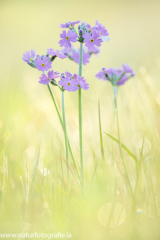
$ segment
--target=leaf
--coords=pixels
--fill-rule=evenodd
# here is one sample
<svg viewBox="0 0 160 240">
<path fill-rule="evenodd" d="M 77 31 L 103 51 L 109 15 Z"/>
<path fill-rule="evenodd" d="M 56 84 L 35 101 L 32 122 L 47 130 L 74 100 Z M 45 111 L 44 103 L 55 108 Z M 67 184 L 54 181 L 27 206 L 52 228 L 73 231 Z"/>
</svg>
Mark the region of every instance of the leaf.
<svg viewBox="0 0 160 240">
<path fill-rule="evenodd" d="M 121 145 L 126 152 L 133 158 L 136 164 L 136 167 L 138 165 L 138 161 L 135 155 L 132 153 L 130 151 L 124 144 L 121 144 Z M 105 132 L 103 132 L 113 140 L 118 143 L 120 142 L 115 138 L 109 134 Z"/>
</svg>

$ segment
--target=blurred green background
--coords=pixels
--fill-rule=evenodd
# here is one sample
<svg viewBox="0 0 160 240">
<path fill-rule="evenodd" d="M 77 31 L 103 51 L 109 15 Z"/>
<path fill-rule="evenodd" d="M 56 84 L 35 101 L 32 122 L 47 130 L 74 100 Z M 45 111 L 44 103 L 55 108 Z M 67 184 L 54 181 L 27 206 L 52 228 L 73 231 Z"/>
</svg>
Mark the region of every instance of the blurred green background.
<svg viewBox="0 0 160 240">
<path fill-rule="evenodd" d="M 146 141 L 144 149 L 145 158 L 152 156 L 155 157 L 151 175 L 157 180 L 160 167 L 159 161 L 159 150 L 160 116 L 159 112 L 160 98 L 160 85 L 159 81 L 160 73 L 160 1 L 156 0 L 93 0 L 44 0 L 25 1 L 21 0 L 0 0 L 0 141 L 0 151 L 1 181 L 0 186 L 2 199 L 0 220 L 1 224 L 0 228 L 1 232 L 5 223 L 8 230 L 19 229 L 19 222 L 28 222 L 38 227 L 40 232 L 43 226 L 46 232 L 44 221 L 48 227 L 59 226 L 66 230 L 70 229 L 75 235 L 75 239 L 106 239 L 106 229 L 98 221 L 96 215 L 99 208 L 108 201 L 111 192 L 106 193 L 105 184 L 98 178 L 97 184 L 82 211 L 82 202 L 78 200 L 79 194 L 73 177 L 73 194 L 78 204 L 73 211 L 81 213 L 79 217 L 75 213 L 72 221 L 65 227 L 66 221 L 57 223 L 55 219 L 59 219 L 61 206 L 58 202 L 56 213 L 57 218 L 51 217 L 53 226 L 50 222 L 50 216 L 42 217 L 45 208 L 49 213 L 52 200 L 52 185 L 61 186 L 60 175 L 60 160 L 65 158 L 63 133 L 48 91 L 47 87 L 38 83 L 40 72 L 28 66 L 22 59 L 23 53 L 34 49 L 38 55 L 45 55 L 47 48 L 60 49 L 58 43 L 62 30 L 59 26 L 60 23 L 81 20 L 94 26 L 96 19 L 106 27 L 109 33 L 110 41 L 102 44 L 99 56 L 92 56 L 89 64 L 83 67 L 83 75 L 90 84 L 90 89 L 83 92 L 83 113 L 84 159 L 86 183 L 90 181 L 96 160 L 101 161 L 98 118 L 98 97 L 101 103 L 101 115 L 103 131 L 117 135 L 113 122 L 113 91 L 110 83 L 99 81 L 95 78 L 95 74 L 103 67 L 121 67 L 122 63 L 128 64 L 135 70 L 136 76 L 120 88 L 118 99 L 122 140 L 138 157 L 142 143 L 143 135 L 146 134 Z M 24 193 L 26 177 L 25 160 L 25 154 L 28 158 L 29 180 L 31 179 L 34 160 L 40 140 L 41 148 L 39 172 L 49 171 L 48 176 L 39 176 L 35 188 L 37 192 L 34 196 L 29 219 L 25 220 L 24 213 Z M 67 125 L 68 133 L 77 162 L 79 162 L 78 111 L 78 98 L 77 93 L 65 92 L 65 98 Z M 140 239 L 154 237 L 158 240 L 159 234 L 156 227 L 159 220 L 155 220 L 153 231 L 148 215 L 144 221 L 142 217 L 141 229 L 136 231 L 140 234 Z M 56 59 L 53 64 L 54 71 L 64 72 L 66 70 L 76 74 L 79 66 L 67 59 Z M 111 140 L 104 136 L 105 162 L 108 166 L 112 160 L 112 154 L 119 156 L 117 148 L 113 150 Z M 57 88 L 53 86 L 53 92 L 61 110 L 61 95 Z M 155 195 L 158 200 L 160 195 L 158 181 L 152 179 L 155 184 Z M 89 223 L 88 229 L 83 223 L 85 217 Z M 80 225 L 76 229 L 72 226 L 73 222 Z M 135 185 L 134 174 L 133 175 L 133 185 Z M 60 194 L 57 189 L 57 199 Z M 95 219 L 91 225 L 90 219 Z M 74 47 L 79 48 L 78 42 Z M 16 228 L 12 223 L 17 222 Z M 146 234 L 146 225 L 149 229 Z M 87 230 L 89 235 L 85 235 Z"/>
</svg>

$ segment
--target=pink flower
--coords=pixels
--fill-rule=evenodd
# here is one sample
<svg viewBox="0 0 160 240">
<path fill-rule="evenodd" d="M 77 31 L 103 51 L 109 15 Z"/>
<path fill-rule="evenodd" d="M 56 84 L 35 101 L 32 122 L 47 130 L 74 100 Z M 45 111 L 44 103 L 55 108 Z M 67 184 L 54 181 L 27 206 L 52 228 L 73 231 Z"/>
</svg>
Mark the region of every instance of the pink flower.
<svg viewBox="0 0 160 240">
<path fill-rule="evenodd" d="M 97 47 L 101 46 L 101 44 L 102 40 L 98 37 L 100 37 L 100 33 L 98 31 L 94 30 L 92 32 L 92 36 L 90 33 L 86 33 L 83 35 L 85 46 L 88 47 L 88 51 L 93 52 L 97 50 L 96 46 L 99 46 Z"/>
<path fill-rule="evenodd" d="M 46 76 L 46 74 L 43 74 L 41 75 L 39 83 L 46 85 L 53 79 L 55 79 L 61 76 L 59 74 L 61 73 L 55 72 L 52 70 L 53 71 L 49 71 Z"/>
<path fill-rule="evenodd" d="M 109 80 L 114 86 L 115 84 L 119 86 L 124 84 L 127 80 L 134 76 L 134 72 L 133 71 L 130 67 L 130 66 L 123 64 L 122 67 L 123 67 L 122 69 L 116 68 L 111 68 L 105 69 L 107 68 L 102 68 L 102 72 L 101 70 L 100 72 L 96 74 L 96 77 L 99 79 L 101 79 L 105 81 Z"/>
<path fill-rule="evenodd" d="M 23 61 L 24 61 L 28 63 L 30 61 L 34 60 L 36 56 L 36 54 L 35 50 L 33 50 L 29 51 L 31 52 L 27 51 L 23 54 L 23 59 L 22 57 Z"/>
<path fill-rule="evenodd" d="M 102 41 L 107 41 L 108 42 L 110 38 L 106 36 L 110 35 L 109 34 L 107 30 L 104 25 L 103 26 L 100 22 L 99 24 L 97 19 L 96 21 L 96 25 L 95 28 L 100 34 L 100 38 L 101 36 Z"/>
<path fill-rule="evenodd" d="M 87 81 L 84 79 L 84 77 L 77 76 L 76 81 L 77 86 L 78 86 L 83 89 L 86 90 L 90 89 L 89 88 L 89 84 L 85 82 Z"/>
<path fill-rule="evenodd" d="M 81 77 L 76 74 L 73 74 L 73 76 L 70 72 L 66 71 L 65 74 L 66 75 L 62 74 L 61 75 L 61 80 L 58 82 L 60 86 L 64 87 L 62 88 L 68 91 L 76 91 L 80 88 L 85 89 L 83 90 L 87 90 L 89 89 L 89 85 L 84 78 L 85 77 Z"/>
<path fill-rule="evenodd" d="M 63 28 L 72 28 L 77 24 L 81 22 L 81 21 L 72 22 L 70 21 L 64 24 L 60 24 L 60 27 Z"/>
<path fill-rule="evenodd" d="M 73 91 L 75 91 L 79 89 L 79 87 L 75 85 L 76 81 L 73 79 L 72 81 L 72 78 L 68 77 L 64 77 L 57 83 L 60 83 L 58 84 L 64 88 L 62 89 L 64 89 L 70 92 Z"/>
<path fill-rule="evenodd" d="M 133 68 L 132 70 L 130 66 L 126 64 L 122 64 L 123 70 L 127 73 L 132 73 L 133 74 L 134 73 Z"/>
<path fill-rule="evenodd" d="M 42 57 L 38 56 L 37 57 L 35 61 L 35 65 L 36 63 L 35 67 L 40 71 L 48 71 L 52 66 L 51 67 L 52 61 L 51 63 L 50 58 L 44 55 Z"/>
<path fill-rule="evenodd" d="M 71 42 L 77 42 L 77 34 L 71 30 L 69 30 L 67 34 L 66 31 L 63 31 L 62 35 L 61 33 L 60 36 L 62 38 L 59 42 L 59 43 L 61 47 L 65 46 L 63 47 L 67 48 L 71 47 Z"/>
</svg>

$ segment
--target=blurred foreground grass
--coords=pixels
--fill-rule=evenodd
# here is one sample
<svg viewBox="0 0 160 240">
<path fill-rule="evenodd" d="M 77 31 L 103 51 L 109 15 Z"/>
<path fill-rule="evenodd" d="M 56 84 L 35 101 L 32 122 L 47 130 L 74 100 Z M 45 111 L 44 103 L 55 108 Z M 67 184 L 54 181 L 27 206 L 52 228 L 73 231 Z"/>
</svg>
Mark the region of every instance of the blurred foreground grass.
<svg viewBox="0 0 160 240">
<path fill-rule="evenodd" d="M 37 232 L 41 233 L 68 232 L 72 233 L 72 239 L 96 239 L 159 239 L 160 207 L 160 165 L 159 161 L 160 153 L 159 145 L 160 141 L 160 116 L 159 112 L 160 104 L 160 62 L 159 43 L 160 39 L 159 26 L 159 1 L 96 1 L 94 6 L 88 1 L 50 1 L 0 1 L 1 56 L 0 61 L 1 74 L 0 81 L 0 208 L 0 233 L 10 233 Z M 58 48 L 59 35 L 61 31 L 58 24 L 72 20 L 80 20 L 93 24 L 96 18 L 106 26 L 110 34 L 111 39 L 109 43 L 103 44 L 98 59 L 94 55 L 87 67 L 83 67 L 83 75 L 90 84 L 90 90 L 83 93 L 83 119 L 85 182 L 85 197 L 82 196 L 77 176 L 70 157 L 71 180 L 70 207 L 68 204 L 64 139 L 62 130 L 47 88 L 38 83 L 39 72 L 26 65 L 21 59 L 24 52 L 33 48 L 40 54 L 44 54 L 49 47 Z M 104 149 L 106 169 L 103 174 L 100 148 L 98 114 L 98 99 L 100 97 L 102 130 L 117 138 L 117 131 L 114 118 L 113 91 L 109 83 L 96 80 L 95 75 L 102 67 L 120 67 L 122 62 L 129 64 L 135 69 L 136 77 L 128 82 L 118 90 L 118 105 L 120 117 L 121 142 L 139 159 L 144 135 L 143 163 L 134 219 L 130 223 L 130 214 L 133 198 L 128 191 L 121 175 L 124 171 L 119 152 L 118 144 L 103 133 Z M 65 92 L 67 127 L 68 134 L 78 166 L 79 166 L 78 109 L 77 93 L 69 93 Z M 133 190 L 135 188 L 137 179 L 137 170 L 132 158 L 123 150 Z M 68 60 L 61 61 L 57 59 L 54 64 L 54 70 L 62 72 L 66 70 L 77 73 L 78 66 Z M 53 92 L 61 110 L 61 95 L 53 86 Z M 26 201 L 27 188 L 29 188 L 28 205 Z M 88 9 L 92 10 L 88 14 Z"/>
</svg>

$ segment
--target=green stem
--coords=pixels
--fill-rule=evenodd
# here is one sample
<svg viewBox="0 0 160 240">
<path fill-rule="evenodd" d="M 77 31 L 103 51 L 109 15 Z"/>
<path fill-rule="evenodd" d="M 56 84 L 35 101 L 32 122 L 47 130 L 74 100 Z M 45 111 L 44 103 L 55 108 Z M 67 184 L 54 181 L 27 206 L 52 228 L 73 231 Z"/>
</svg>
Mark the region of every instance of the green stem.
<svg viewBox="0 0 160 240">
<path fill-rule="evenodd" d="M 80 86 L 79 89 L 79 135 L 80 151 L 80 158 L 81 168 L 81 172 L 82 188 L 83 193 L 84 191 L 84 174 L 83 157 L 83 150 L 82 133 L 82 94 Z M 83 52 L 83 44 L 84 43 L 80 42 L 80 49 L 79 66 L 79 76 L 82 76 L 82 68 Z"/>
<path fill-rule="evenodd" d="M 66 125 L 65 112 L 64 97 L 64 92 L 62 89 L 62 108 L 63 122 L 64 133 L 65 139 L 66 154 L 66 157 L 67 167 L 68 165 L 67 170 L 67 174 L 68 184 L 68 188 L 70 188 L 69 172 L 69 161 L 68 146 L 68 141 L 67 134 Z"/>
<path fill-rule="evenodd" d="M 52 99 L 57 113 L 59 118 L 59 120 L 63 130 L 64 132 L 64 128 L 62 118 L 57 104 L 54 97 L 53 93 L 49 84 L 47 84 L 48 89 L 50 93 Z M 81 177 L 80 179 L 80 174 L 75 160 L 72 149 L 68 138 L 68 145 L 69 149 L 73 162 L 75 168 L 77 172 L 79 179 L 80 181 Z"/>
<path fill-rule="evenodd" d="M 98 107 L 99 121 L 99 127 L 100 139 L 101 151 L 102 159 L 102 163 L 103 173 L 105 171 L 105 167 L 104 152 L 103 141 L 102 134 L 101 119 L 100 104 L 99 98 L 98 100 Z"/>
<path fill-rule="evenodd" d="M 117 127 L 118 133 L 119 147 L 120 153 L 122 160 L 124 168 L 127 178 L 130 190 L 132 195 L 133 195 L 133 192 L 129 177 L 129 176 L 126 165 L 124 160 L 121 141 L 120 135 L 119 120 L 118 112 L 117 103 L 117 87 L 115 86 L 113 86 L 114 94 L 115 109 L 117 120 Z"/>
<path fill-rule="evenodd" d="M 140 157 L 139 166 L 138 164 L 138 169 L 137 180 L 135 189 L 134 194 L 134 196 L 132 204 L 131 216 L 131 220 L 132 220 L 134 215 L 137 199 L 138 191 L 141 177 L 142 171 L 143 155 L 144 139 L 143 140 L 142 147 Z"/>
<path fill-rule="evenodd" d="M 25 212 L 26 216 L 25 214 L 26 218 L 25 220 L 28 221 L 28 205 L 29 191 L 29 181 L 28 168 L 27 159 L 27 155 L 25 155 L 25 163 L 26 167 L 25 165 L 26 173 L 26 189 L 25 204 Z"/>
</svg>

